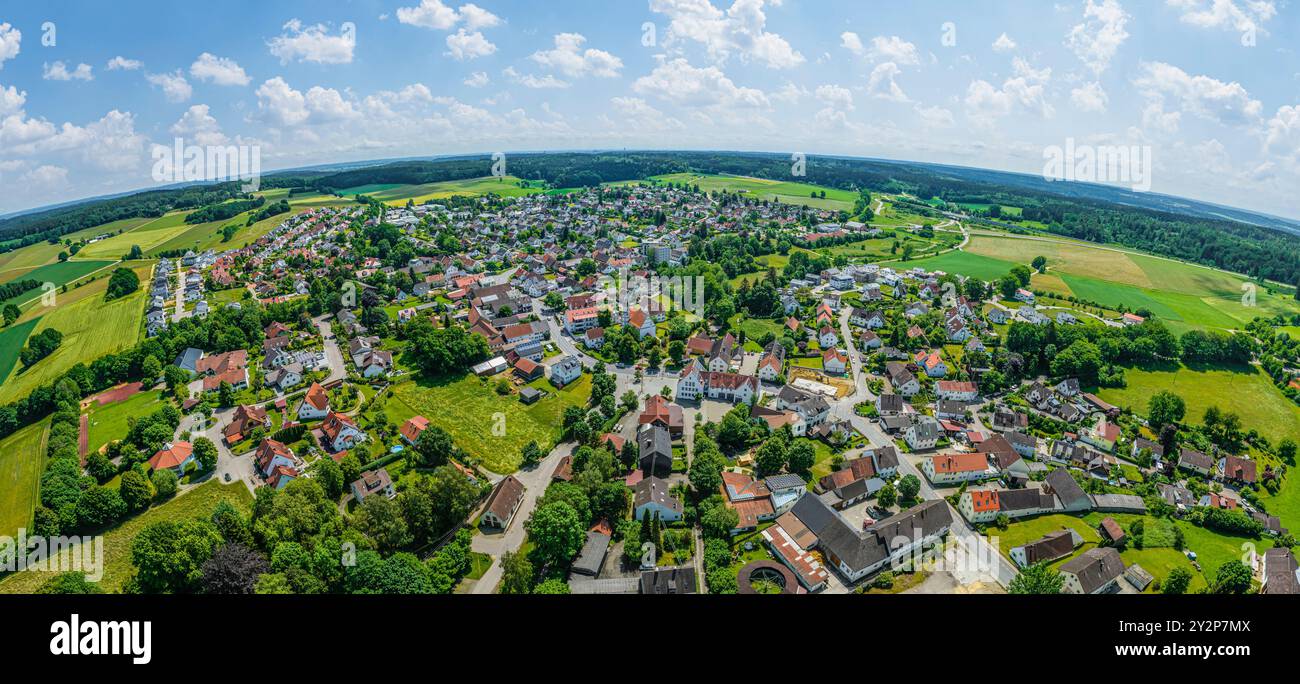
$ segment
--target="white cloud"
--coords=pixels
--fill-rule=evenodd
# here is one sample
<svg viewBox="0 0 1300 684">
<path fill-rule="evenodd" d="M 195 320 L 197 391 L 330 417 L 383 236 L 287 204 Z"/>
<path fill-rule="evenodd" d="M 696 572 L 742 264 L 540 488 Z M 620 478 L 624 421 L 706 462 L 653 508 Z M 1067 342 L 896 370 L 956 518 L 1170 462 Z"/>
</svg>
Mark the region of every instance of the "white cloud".
<svg viewBox="0 0 1300 684">
<path fill-rule="evenodd" d="M 1300 105 L 1281 106 L 1266 124 L 1265 144 L 1269 151 L 1284 155 L 1294 160 L 1300 158 Z"/>
<path fill-rule="evenodd" d="M 1158 134 L 1171 135 L 1179 130 L 1181 119 L 1181 113 L 1165 111 L 1161 102 L 1153 101 L 1143 108 L 1142 121 L 1145 129 Z"/>
<path fill-rule="evenodd" d="M 400 23 L 425 28 L 440 30 L 449 30 L 461 23 L 470 31 L 498 26 L 501 22 L 500 17 L 472 3 L 463 5 L 456 11 L 439 0 L 422 0 L 419 6 L 397 8 L 396 15 Z"/>
<path fill-rule="evenodd" d="M 161 88 L 167 100 L 171 102 L 182 102 L 189 99 L 192 95 L 192 88 L 179 69 L 170 74 L 165 73 L 159 74 L 146 74 L 146 80 L 152 85 Z"/>
<path fill-rule="evenodd" d="M 847 112 L 854 110 L 854 106 L 852 93 L 849 89 L 838 85 L 829 84 L 820 86 L 814 91 L 816 98 L 830 107 Z"/>
<path fill-rule="evenodd" d="M 1013 51 L 1017 46 L 1016 42 L 1012 39 L 1004 31 L 992 44 L 992 50 L 1003 53 Z"/>
<path fill-rule="evenodd" d="M 355 31 L 353 25 L 345 23 L 338 35 L 332 35 L 324 24 L 320 24 L 304 27 L 302 22 L 295 18 L 285 23 L 282 28 L 285 33 L 268 41 L 271 54 L 279 58 L 282 65 L 293 61 L 326 64 L 343 64 L 352 62 L 356 41 Z"/>
<path fill-rule="evenodd" d="M 1140 92 L 1152 100 L 1163 101 L 1167 98 L 1176 101 L 1181 109 L 1206 119 L 1225 124 L 1246 124 L 1258 120 L 1262 113 L 1262 104 L 1259 100 L 1253 99 L 1242 85 L 1236 82 L 1224 82 L 1205 75 L 1192 76 L 1180 68 L 1163 62 L 1145 62 L 1140 65 L 1139 75 L 1133 82 Z"/>
<path fill-rule="evenodd" d="M 871 59 L 882 62 L 892 62 L 898 65 L 919 65 L 919 54 L 915 45 L 897 36 L 877 36 L 872 38 L 872 44 L 868 54 Z"/>
<path fill-rule="evenodd" d="M 463 28 L 456 33 L 446 36 L 446 43 L 448 50 L 446 54 L 459 61 L 463 61 L 493 54 L 497 51 L 496 45 L 487 40 L 480 31 L 469 32 Z"/>
<path fill-rule="evenodd" d="M 314 86 L 306 92 L 305 103 L 311 115 L 313 122 L 327 122 L 355 118 L 358 114 L 352 103 L 344 98 L 340 92 L 334 89 Z"/>
<path fill-rule="evenodd" d="M 4 62 L 17 56 L 20 52 L 21 38 L 21 31 L 7 23 L 0 23 L 0 69 L 3 69 Z"/>
<path fill-rule="evenodd" d="M 1046 118 L 1054 116 L 1054 108 L 1045 98 L 1045 84 L 1051 77 L 1051 68 L 1035 69 L 1024 59 L 1016 57 L 1013 61 L 1013 75 L 998 88 L 980 78 L 969 85 L 964 102 L 967 115 L 976 122 L 983 125 L 991 125 L 995 120 L 1010 114 L 1018 107 Z"/>
<path fill-rule="evenodd" d="M 896 77 L 901 73 L 901 69 L 893 62 L 885 62 L 875 66 L 868 79 L 867 90 L 872 97 L 899 102 L 910 102 L 909 98 L 895 81 Z"/>
<path fill-rule="evenodd" d="M 481 88 L 489 85 L 490 79 L 487 73 L 479 71 L 481 72 L 475 72 L 463 80 L 463 83 L 467 86 L 475 88 Z"/>
<path fill-rule="evenodd" d="M 558 79 L 552 75 L 539 76 L 528 74 L 521 74 L 512 67 L 508 67 L 502 72 L 508 79 L 515 83 L 529 88 L 536 89 L 566 88 L 572 85 L 565 81 Z"/>
<path fill-rule="evenodd" d="M 263 112 L 271 123 L 289 126 L 295 126 L 305 122 L 310 115 L 305 104 L 305 98 L 302 93 L 291 88 L 283 78 L 277 76 L 264 82 L 256 91 L 259 111 Z"/>
<path fill-rule="evenodd" d="M 141 61 L 127 58 L 119 55 L 114 57 L 108 61 L 106 68 L 111 71 L 120 70 L 125 70 L 130 71 L 140 69 L 143 65 Z"/>
<path fill-rule="evenodd" d="M 610 100 L 614 110 L 619 116 L 619 124 L 657 132 L 680 131 L 684 130 L 685 126 L 680 120 L 666 115 L 661 111 L 648 104 L 644 99 L 632 97 L 615 97 Z"/>
<path fill-rule="evenodd" d="M 586 39 L 583 35 L 575 33 L 563 33 L 554 36 L 555 49 L 535 52 L 530 58 L 540 65 L 557 70 L 566 76 L 574 78 L 590 75 L 606 78 L 617 77 L 623 66 L 622 60 L 609 52 L 592 48 L 582 49 Z"/>
<path fill-rule="evenodd" d="M 865 54 L 865 48 L 858 34 L 847 31 L 841 34 L 841 46 L 856 55 L 860 56 Z"/>
<path fill-rule="evenodd" d="M 37 191 L 47 191 L 60 189 L 67 186 L 68 168 L 46 164 L 35 168 L 28 171 L 21 176 L 21 181 L 24 186 Z"/>
<path fill-rule="evenodd" d="M 169 132 L 176 136 L 187 139 L 187 143 L 191 143 L 205 146 L 214 145 L 223 145 L 228 141 L 228 137 L 221 132 L 221 128 L 217 121 L 210 113 L 210 107 L 206 104 L 196 104 L 189 107 L 187 111 L 169 128 Z"/>
<path fill-rule="evenodd" d="M 1090 82 L 1071 90 L 1071 102 L 1078 110 L 1086 112 L 1105 113 L 1109 97 L 1098 82 Z"/>
<path fill-rule="evenodd" d="M 1084 22 L 1074 26 L 1066 36 L 1066 45 L 1097 75 L 1103 73 L 1120 47 L 1129 36 L 1125 28 L 1130 17 L 1123 9 L 1117 0 L 1087 0 L 1084 10 Z"/>
<path fill-rule="evenodd" d="M 1277 9 L 1273 0 L 1246 0 L 1239 4 L 1233 0 L 1166 0 L 1167 5 L 1180 10 L 1180 21 L 1196 27 L 1229 30 L 1244 32 L 1256 31 L 1277 14 Z"/>
<path fill-rule="evenodd" d="M 663 41 L 665 47 L 671 49 L 684 40 L 704 45 L 709 57 L 720 64 L 734 55 L 738 55 L 742 61 L 755 61 L 771 68 L 790 68 L 803 63 L 805 58 L 779 35 L 766 30 L 765 0 L 737 0 L 725 11 L 716 7 L 708 0 L 650 0 L 650 10 L 670 17 L 670 23 Z M 781 4 L 778 0 L 772 5 Z"/>
<path fill-rule="evenodd" d="M 937 106 L 927 107 L 923 107 L 917 106 L 915 110 L 923 122 L 930 127 L 941 128 L 947 128 L 955 125 L 954 117 L 951 111 L 945 108 Z"/>
<path fill-rule="evenodd" d="M 769 100 L 761 90 L 738 86 L 716 66 L 695 68 L 684 58 L 677 58 L 660 64 L 649 74 L 638 79 L 633 85 L 634 92 L 655 97 L 682 105 L 738 107 L 742 108 L 769 107 Z"/>
<path fill-rule="evenodd" d="M 79 64 L 70 72 L 64 62 L 60 61 L 56 61 L 52 63 L 45 63 L 43 66 L 43 80 L 63 81 L 78 80 L 88 81 L 93 80 L 92 69 L 90 65 L 83 63 Z"/>
<path fill-rule="evenodd" d="M 198 81 L 210 81 L 216 85 L 233 86 L 247 86 L 251 80 L 242 67 L 231 59 L 219 57 L 204 51 L 190 67 L 190 75 Z"/>
</svg>

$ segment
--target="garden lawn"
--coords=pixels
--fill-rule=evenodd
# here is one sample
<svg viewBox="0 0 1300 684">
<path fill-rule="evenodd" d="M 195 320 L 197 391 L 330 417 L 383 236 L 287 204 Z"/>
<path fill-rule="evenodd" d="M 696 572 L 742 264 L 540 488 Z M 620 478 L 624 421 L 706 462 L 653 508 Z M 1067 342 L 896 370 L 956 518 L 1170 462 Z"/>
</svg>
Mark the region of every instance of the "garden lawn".
<svg viewBox="0 0 1300 684">
<path fill-rule="evenodd" d="M 160 392 L 156 390 L 146 390 L 138 393 L 124 400 L 101 406 L 96 402 L 92 402 L 86 412 L 89 421 L 88 434 L 88 453 L 94 453 L 107 443 L 124 438 L 129 430 L 128 419 L 132 417 L 141 418 L 151 414 L 163 406 L 165 402 L 160 398 Z"/>
<path fill-rule="evenodd" d="M 521 404 L 516 393 L 503 396 L 496 393 L 495 384 L 499 377 L 484 381 L 469 373 L 458 378 L 420 379 L 394 385 L 390 390 L 390 398 L 385 409 L 390 423 L 400 425 L 414 415 L 421 415 L 450 434 L 456 444 L 490 471 L 503 474 L 513 472 L 519 468 L 523 446 L 533 440 L 547 453 L 559 441 L 564 409 L 569 406 L 585 406 L 590 396 L 591 382 L 589 374 L 560 391 L 543 379 L 531 385 L 548 393 L 531 407 Z M 497 424 L 496 413 L 504 416 L 504 436 L 493 435 L 493 429 Z"/>
<path fill-rule="evenodd" d="M 104 575 L 99 585 L 107 592 L 120 592 L 135 570 L 130 559 L 132 541 L 148 524 L 165 520 L 178 520 L 199 517 L 208 517 L 220 501 L 228 501 L 246 515 L 251 511 L 252 496 L 243 483 L 222 484 L 214 478 L 163 504 L 152 508 L 120 524 L 104 533 Z M 0 593 L 15 594 L 32 594 L 52 576 L 48 573 L 25 571 L 0 580 Z"/>
<path fill-rule="evenodd" d="M 49 422 L 48 419 L 21 429 L 0 441 L 0 480 L 3 484 L 3 494 L 0 498 L 0 536 L 14 536 L 19 528 L 30 526 L 34 509 L 39 499 L 39 484 L 45 458 L 45 441 Z"/>
</svg>

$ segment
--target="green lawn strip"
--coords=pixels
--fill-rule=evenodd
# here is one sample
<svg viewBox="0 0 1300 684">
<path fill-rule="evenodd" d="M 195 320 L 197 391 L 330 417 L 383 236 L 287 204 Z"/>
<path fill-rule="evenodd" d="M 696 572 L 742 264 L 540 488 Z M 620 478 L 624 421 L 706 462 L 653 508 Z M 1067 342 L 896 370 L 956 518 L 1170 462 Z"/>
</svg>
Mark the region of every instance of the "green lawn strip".
<svg viewBox="0 0 1300 684">
<path fill-rule="evenodd" d="M 8 377 L 13 368 L 18 364 L 19 354 L 32 330 L 39 323 L 39 318 L 34 318 L 24 322 L 17 323 L 0 330 L 0 378 Z"/>
</svg>

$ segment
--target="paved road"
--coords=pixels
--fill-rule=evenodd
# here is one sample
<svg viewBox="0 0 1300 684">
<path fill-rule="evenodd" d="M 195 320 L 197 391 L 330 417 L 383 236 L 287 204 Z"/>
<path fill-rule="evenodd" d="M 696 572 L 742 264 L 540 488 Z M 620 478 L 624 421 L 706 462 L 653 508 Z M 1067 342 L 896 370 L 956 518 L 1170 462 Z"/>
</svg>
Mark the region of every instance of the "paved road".
<svg viewBox="0 0 1300 684">
<path fill-rule="evenodd" d="M 530 516 L 537 502 L 549 483 L 551 474 L 563 456 L 573 454 L 576 442 L 566 442 L 559 445 L 534 468 L 517 471 L 514 475 L 525 487 L 524 497 L 511 523 L 505 532 L 481 532 L 473 537 L 471 547 L 475 551 L 492 555 L 493 563 L 484 576 L 475 582 L 472 593 L 479 594 L 493 594 L 502 577 L 501 556 L 508 551 L 517 552 L 523 543 L 526 535 L 524 523 Z"/>
<path fill-rule="evenodd" d="M 175 312 L 173 318 L 174 323 L 180 321 L 184 316 L 184 306 L 186 290 L 185 274 L 185 270 L 180 259 L 177 259 L 177 282 Z"/>
<path fill-rule="evenodd" d="M 324 342 L 324 349 L 326 356 L 326 360 L 330 368 L 330 372 L 323 384 L 327 384 L 344 378 L 346 374 L 344 358 L 338 341 L 332 330 L 332 326 L 329 320 L 332 314 L 325 314 L 314 318 L 313 322 L 317 328 Z"/>
<path fill-rule="evenodd" d="M 201 413 L 184 417 L 177 429 L 176 438 L 187 431 L 191 431 L 191 438 L 202 436 L 208 438 L 217 446 L 218 462 L 211 476 L 224 484 L 227 474 L 230 478 L 230 482 L 242 481 L 252 493 L 262 482 L 256 475 L 251 453 L 240 456 L 235 455 L 225 444 L 222 431 L 229 423 L 234 413 L 234 408 L 227 408 L 214 411 L 212 423 L 207 429 L 198 427 L 204 419 Z"/>
</svg>

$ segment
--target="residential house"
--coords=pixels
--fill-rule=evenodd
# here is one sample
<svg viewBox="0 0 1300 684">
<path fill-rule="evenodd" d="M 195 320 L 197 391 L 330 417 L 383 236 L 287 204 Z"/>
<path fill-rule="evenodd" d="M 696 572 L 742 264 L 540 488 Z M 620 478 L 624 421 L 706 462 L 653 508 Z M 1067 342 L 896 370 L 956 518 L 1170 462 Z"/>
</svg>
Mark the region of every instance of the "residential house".
<svg viewBox="0 0 1300 684">
<path fill-rule="evenodd" d="M 351 483 L 350 488 L 352 495 L 357 502 L 362 502 L 367 496 L 378 495 L 391 499 L 397 495 L 390 476 L 385 467 L 375 470 L 363 472 L 359 479 Z"/>
<path fill-rule="evenodd" d="M 504 530 L 508 528 L 523 499 L 525 488 L 522 482 L 512 475 L 508 475 L 497 484 L 490 497 L 480 518 L 480 525 Z"/>
<path fill-rule="evenodd" d="M 683 511 L 682 502 L 669 494 L 669 483 L 663 479 L 652 475 L 643 478 L 634 486 L 634 519 L 640 520 L 657 515 L 662 522 L 674 522 L 682 519 Z"/>
<path fill-rule="evenodd" d="M 1113 547 L 1096 547 L 1087 550 L 1060 566 L 1059 571 L 1063 578 L 1062 593 L 1073 594 L 1091 594 L 1108 593 L 1115 590 L 1118 578 L 1125 572 L 1125 566 L 1118 551 Z"/>
</svg>

